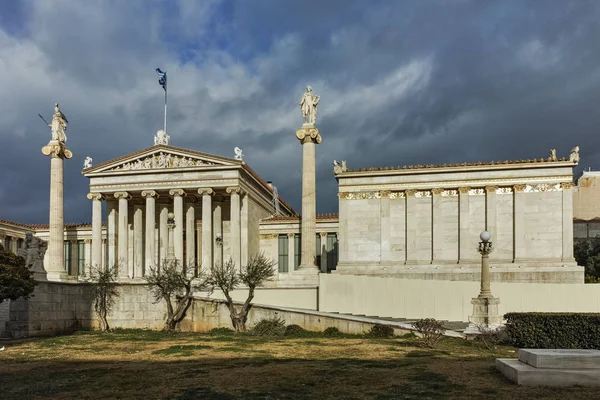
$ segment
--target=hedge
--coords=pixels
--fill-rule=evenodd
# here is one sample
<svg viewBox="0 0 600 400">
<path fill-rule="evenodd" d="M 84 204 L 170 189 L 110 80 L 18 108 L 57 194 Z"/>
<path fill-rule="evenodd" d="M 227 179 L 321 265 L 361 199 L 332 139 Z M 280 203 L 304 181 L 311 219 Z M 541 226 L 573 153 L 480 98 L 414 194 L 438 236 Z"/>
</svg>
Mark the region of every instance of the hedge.
<svg viewBox="0 0 600 400">
<path fill-rule="evenodd" d="M 506 323 L 506 332 L 508 340 L 512 345 L 521 348 L 543 348 L 566 349 L 600 349 L 600 314 L 584 313 L 509 313 L 504 316 Z"/>
</svg>

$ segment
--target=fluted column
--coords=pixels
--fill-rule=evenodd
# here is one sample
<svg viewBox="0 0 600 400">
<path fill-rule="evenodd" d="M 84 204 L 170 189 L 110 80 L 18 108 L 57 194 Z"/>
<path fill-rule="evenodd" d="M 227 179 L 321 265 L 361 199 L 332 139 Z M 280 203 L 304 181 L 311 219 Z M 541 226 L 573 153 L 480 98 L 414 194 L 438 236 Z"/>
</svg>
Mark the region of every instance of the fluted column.
<svg viewBox="0 0 600 400">
<path fill-rule="evenodd" d="M 68 271 L 69 275 L 76 277 L 78 276 L 79 272 L 79 251 L 78 240 L 75 239 L 71 240 L 70 239 L 71 256 L 69 268 L 70 268 L 70 271 Z"/>
<path fill-rule="evenodd" d="M 212 246 L 213 242 L 212 231 L 212 196 L 214 192 L 211 188 L 199 188 L 198 192 L 202 197 L 202 269 L 207 270 L 212 264 Z"/>
<path fill-rule="evenodd" d="M 142 278 L 144 269 L 144 231 L 143 210 L 144 206 L 140 204 L 134 205 L 133 227 L 134 237 L 134 255 L 133 259 L 134 263 L 133 274 L 133 278 Z"/>
<path fill-rule="evenodd" d="M 157 193 L 153 190 L 141 191 L 142 198 L 143 196 L 146 200 L 146 213 L 145 236 L 145 259 L 144 272 L 150 268 L 155 266 L 155 219 L 156 213 L 155 209 L 156 197 L 158 197 Z"/>
<path fill-rule="evenodd" d="M 99 193 L 89 193 L 86 197 L 92 201 L 92 242 L 91 267 L 96 268 L 100 268 L 102 264 L 102 205 L 101 200 L 103 196 Z"/>
<path fill-rule="evenodd" d="M 186 208 L 186 254 L 185 267 L 187 271 L 188 275 L 194 275 L 196 267 L 195 240 L 196 242 L 195 234 L 196 230 L 195 207 L 196 198 L 192 196 L 187 198 L 186 203 Z"/>
<path fill-rule="evenodd" d="M 238 268 L 241 264 L 241 235 L 240 212 L 240 195 L 243 191 L 238 187 L 230 187 L 225 190 L 231 195 L 230 202 L 230 231 L 231 253 L 231 258 Z"/>
<path fill-rule="evenodd" d="M 90 268 L 93 264 L 92 263 L 91 255 L 92 257 L 92 240 L 90 239 L 85 239 L 84 242 L 84 251 L 85 257 L 84 261 L 85 265 L 85 274 L 89 276 L 90 272 L 91 274 Z M 99 256 L 100 257 L 100 261 L 98 262 L 98 266 L 100 269 L 103 264 L 102 261 L 103 258 L 101 253 Z M 100 241 L 100 251 L 102 251 L 102 238 Z"/>
<path fill-rule="evenodd" d="M 116 192 L 114 195 L 118 202 L 119 206 L 118 227 L 118 278 L 128 278 L 128 211 L 128 200 L 131 198 L 127 192 Z"/>
<path fill-rule="evenodd" d="M 159 243 L 160 263 L 166 259 L 168 250 L 168 225 L 167 227 L 169 209 L 167 204 L 160 204 L 159 227 Z"/>
<path fill-rule="evenodd" d="M 216 195 L 213 200 L 213 239 L 215 244 L 213 247 L 213 262 L 217 265 L 223 262 L 223 250 L 222 241 L 223 237 L 222 220 L 222 196 Z M 217 236 L 221 238 L 219 244 L 216 240 Z"/>
<path fill-rule="evenodd" d="M 183 255 L 183 231 L 184 227 L 183 206 L 183 197 L 187 195 L 185 191 L 181 189 L 172 189 L 169 193 L 173 198 L 175 219 L 174 236 L 175 257 L 182 263 L 184 262 Z"/>
<path fill-rule="evenodd" d="M 295 133 L 302 145 L 303 150 L 302 173 L 302 207 L 301 230 L 301 258 L 300 269 L 317 269 L 316 262 L 316 168 L 315 145 L 321 143 L 321 137 L 317 128 L 312 125 L 306 125 Z"/>
<path fill-rule="evenodd" d="M 107 233 L 107 263 L 106 268 L 109 269 L 115 268 L 118 262 L 118 210 L 117 205 L 115 200 L 107 201 L 107 212 L 108 216 Z"/>
<path fill-rule="evenodd" d="M 71 151 L 66 148 L 64 141 L 58 140 L 51 140 L 48 144 L 42 148 L 42 153 L 47 156 L 51 156 L 50 176 L 49 229 L 48 258 L 48 263 L 45 267 L 48 280 L 61 280 L 69 277 L 65 268 L 64 261 L 64 203 L 63 182 L 64 174 L 63 170 L 64 166 L 64 158 L 68 159 L 72 157 Z M 53 127 L 57 118 L 56 113 L 53 122 Z"/>
</svg>

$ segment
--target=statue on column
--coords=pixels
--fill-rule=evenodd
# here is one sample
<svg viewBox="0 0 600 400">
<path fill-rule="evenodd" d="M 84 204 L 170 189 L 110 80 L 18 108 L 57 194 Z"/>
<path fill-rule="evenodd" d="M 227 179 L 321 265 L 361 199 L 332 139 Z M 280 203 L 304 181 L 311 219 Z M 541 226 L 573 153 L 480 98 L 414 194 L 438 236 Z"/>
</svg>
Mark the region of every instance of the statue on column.
<svg viewBox="0 0 600 400">
<path fill-rule="evenodd" d="M 312 93 L 312 87 L 308 84 L 306 91 L 303 95 L 300 104 L 301 111 L 306 125 L 314 125 L 316 122 L 317 108 L 320 100 L 320 96 L 317 96 Z"/>
<path fill-rule="evenodd" d="M 49 126 L 51 129 L 51 140 L 55 140 L 60 142 L 64 144 L 68 140 L 65 132 L 67 127 L 68 121 L 67 119 L 60 109 L 59 105 L 57 102 L 55 105 L 54 112 L 51 124 Z"/>
<path fill-rule="evenodd" d="M 25 259 L 26 265 L 30 271 L 34 272 L 34 278 L 40 278 L 39 274 L 45 277 L 46 272 L 43 263 L 44 257 L 48 247 L 48 243 L 38 237 L 33 236 L 32 232 L 27 232 L 26 237 L 21 248 L 18 249 L 17 254 Z"/>
</svg>

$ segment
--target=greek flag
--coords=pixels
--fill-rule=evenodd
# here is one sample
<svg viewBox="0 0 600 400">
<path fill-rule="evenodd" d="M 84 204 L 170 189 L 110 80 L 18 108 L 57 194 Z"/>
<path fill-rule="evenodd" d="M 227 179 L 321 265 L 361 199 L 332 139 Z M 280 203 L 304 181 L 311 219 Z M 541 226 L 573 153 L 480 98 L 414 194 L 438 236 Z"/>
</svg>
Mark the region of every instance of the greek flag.
<svg viewBox="0 0 600 400">
<path fill-rule="evenodd" d="M 158 83 L 159 81 L 159 83 L 166 92 L 167 88 L 166 90 L 167 85 L 167 75 L 166 70 L 164 73 L 160 68 L 156 68 L 156 71 L 159 77 Z"/>
</svg>

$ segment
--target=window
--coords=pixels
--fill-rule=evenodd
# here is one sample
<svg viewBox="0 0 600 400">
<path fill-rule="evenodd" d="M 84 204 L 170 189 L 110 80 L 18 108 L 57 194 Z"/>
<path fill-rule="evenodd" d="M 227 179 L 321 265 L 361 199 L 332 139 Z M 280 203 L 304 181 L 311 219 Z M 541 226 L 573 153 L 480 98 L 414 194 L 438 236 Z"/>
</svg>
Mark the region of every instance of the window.
<svg viewBox="0 0 600 400">
<path fill-rule="evenodd" d="M 288 249 L 289 249 L 288 242 L 288 238 L 287 234 L 282 234 L 284 235 L 279 235 L 278 240 L 278 271 L 281 273 L 288 273 L 288 262 L 289 258 Z"/>
<path fill-rule="evenodd" d="M 338 259 L 338 239 L 336 233 L 327 233 L 327 248 L 326 246 L 327 253 L 327 267 L 328 271 L 335 270 L 337 265 Z"/>
<path fill-rule="evenodd" d="M 78 275 L 84 275 L 85 273 L 85 243 L 82 239 L 77 242 L 78 248 Z"/>
<path fill-rule="evenodd" d="M 301 255 L 301 238 L 300 234 L 295 234 L 294 237 L 294 270 L 298 269 L 300 265 Z"/>
<path fill-rule="evenodd" d="M 71 259 L 71 245 L 70 241 L 64 241 L 64 267 L 67 272 L 71 271 L 70 263 Z"/>
<path fill-rule="evenodd" d="M 317 233 L 316 236 L 316 264 L 319 268 L 320 270 L 321 264 L 321 256 L 322 252 L 321 245 L 321 237 L 320 233 Z"/>
<path fill-rule="evenodd" d="M 577 238 L 587 238 L 588 236 L 588 226 L 587 222 L 576 222 L 573 224 L 574 230 L 574 237 Z"/>
</svg>

